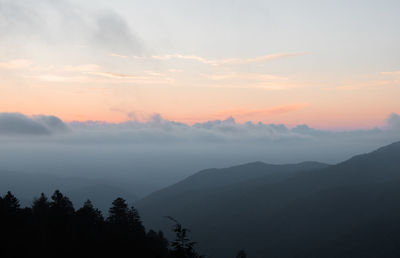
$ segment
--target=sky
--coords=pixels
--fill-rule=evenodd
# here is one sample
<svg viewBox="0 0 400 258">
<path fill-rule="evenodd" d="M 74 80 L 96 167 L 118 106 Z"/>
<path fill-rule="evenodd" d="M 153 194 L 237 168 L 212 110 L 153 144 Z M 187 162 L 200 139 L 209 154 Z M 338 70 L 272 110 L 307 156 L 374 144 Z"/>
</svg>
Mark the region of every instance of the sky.
<svg viewBox="0 0 400 258">
<path fill-rule="evenodd" d="M 66 123 L 74 121 L 104 121 L 108 123 L 122 123 L 126 121 L 151 122 L 156 117 L 189 125 L 233 117 L 238 125 L 246 123 L 285 124 L 289 129 L 305 123 L 313 128 L 328 130 L 359 130 L 385 127 L 385 119 L 392 114 L 400 113 L 400 64 L 399 1 L 361 1 L 353 0 L 341 1 L 257 1 L 221 0 L 217 1 L 173 0 L 165 1 L 83 0 L 0 0 L 0 113 L 19 113 L 28 116 L 54 116 Z"/>
<path fill-rule="evenodd" d="M 400 32 L 399 1 L 340 0 L 336 1 L 198 0 L 139 1 L 135 0 L 0 0 L 0 172 L 5 170 L 104 179 L 126 188 L 141 196 L 176 182 L 200 170 L 215 167 L 226 167 L 256 161 L 277 164 L 316 161 L 334 164 L 400 140 Z"/>
</svg>

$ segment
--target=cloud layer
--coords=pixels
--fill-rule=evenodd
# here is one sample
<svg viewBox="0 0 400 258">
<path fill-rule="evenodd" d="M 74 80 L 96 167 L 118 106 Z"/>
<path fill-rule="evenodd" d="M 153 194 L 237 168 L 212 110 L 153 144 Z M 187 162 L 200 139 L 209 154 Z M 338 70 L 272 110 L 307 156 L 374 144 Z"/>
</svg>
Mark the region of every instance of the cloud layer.
<svg viewBox="0 0 400 258">
<path fill-rule="evenodd" d="M 41 115 L 30 117 L 24 115 L 19 113 L 0 113 L 0 135 L 6 136 L 13 135 L 50 135 L 56 133 L 66 132 L 70 129 L 65 123 L 58 118 L 54 116 L 49 116 Z"/>
<path fill-rule="evenodd" d="M 328 140 L 320 137 L 345 137 L 352 136 L 355 140 L 361 136 L 381 137 L 400 136 L 400 115 L 393 113 L 387 118 L 383 127 L 366 130 L 359 130 L 338 132 L 314 129 L 306 125 L 300 125 L 290 128 L 282 124 L 271 124 L 247 122 L 238 124 L 233 117 L 229 117 L 225 120 L 213 120 L 190 125 L 165 119 L 159 114 L 155 114 L 144 120 L 138 120 L 134 113 L 130 115 L 131 120 L 119 123 L 111 123 L 99 121 L 73 122 L 67 123 L 55 116 L 40 115 L 28 116 L 18 113 L 0 113 L 0 136 L 13 136 L 56 135 L 60 138 L 78 138 L 84 141 L 93 137 L 99 138 L 100 141 L 109 141 L 118 140 L 127 143 L 134 142 L 151 143 L 175 141 L 190 144 L 195 141 L 241 142 L 256 140 L 268 141 L 293 140 Z M 298 108 L 296 105 L 268 110 L 259 110 L 247 111 L 257 113 L 284 112 L 289 108 Z"/>
<path fill-rule="evenodd" d="M 130 116 L 132 120 L 121 123 L 110 123 L 94 121 L 66 123 L 54 116 L 39 115 L 35 116 L 28 116 L 18 113 L 0 113 L 0 169 L 57 174 L 64 176 L 75 176 L 93 178 L 104 178 L 129 187 L 133 184 L 141 186 L 134 191 L 139 195 L 143 195 L 177 181 L 199 170 L 212 167 L 225 167 L 255 161 L 263 161 L 269 163 L 291 163 L 312 160 L 331 163 L 336 163 L 357 154 L 371 151 L 381 146 L 400 140 L 400 115 L 391 114 L 383 128 L 336 132 L 312 128 L 306 125 L 301 125 L 291 128 L 281 124 L 247 123 L 237 123 L 233 117 L 223 120 L 215 120 L 191 125 L 167 120 L 156 114 L 145 120 L 135 120 L 138 116 L 134 114 Z"/>
</svg>

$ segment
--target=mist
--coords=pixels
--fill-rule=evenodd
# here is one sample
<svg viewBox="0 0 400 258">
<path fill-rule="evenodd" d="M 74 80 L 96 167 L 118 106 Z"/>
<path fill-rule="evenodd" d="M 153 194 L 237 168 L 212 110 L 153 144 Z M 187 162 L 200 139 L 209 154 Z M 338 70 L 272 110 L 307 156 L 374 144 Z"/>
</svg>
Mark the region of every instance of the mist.
<svg viewBox="0 0 400 258">
<path fill-rule="evenodd" d="M 384 127 L 365 130 L 343 131 L 331 131 L 314 129 L 306 125 L 300 125 L 292 128 L 282 125 L 247 122 L 242 124 L 235 122 L 234 118 L 212 121 L 190 125 L 167 120 L 156 114 L 144 122 L 133 120 L 120 123 L 112 123 L 91 121 L 83 122 L 65 122 L 54 116 L 43 115 L 30 117 L 19 113 L 1 113 L 0 118 L 0 170 L 6 170 L 30 173 L 41 173 L 67 177 L 78 177 L 107 180 L 132 191 L 139 197 L 176 182 L 205 168 L 226 167 L 256 161 L 277 164 L 295 163 L 309 160 L 334 164 L 357 154 L 367 152 L 400 139 L 400 117 L 396 114 L 389 115 Z"/>
</svg>

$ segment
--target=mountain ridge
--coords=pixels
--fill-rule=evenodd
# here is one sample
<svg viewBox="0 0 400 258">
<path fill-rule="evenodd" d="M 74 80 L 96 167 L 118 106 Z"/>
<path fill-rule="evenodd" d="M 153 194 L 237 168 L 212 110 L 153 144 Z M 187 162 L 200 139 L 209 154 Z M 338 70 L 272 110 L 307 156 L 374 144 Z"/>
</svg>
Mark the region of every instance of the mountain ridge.
<svg viewBox="0 0 400 258">
<path fill-rule="evenodd" d="M 143 216 L 149 227 L 165 229 L 165 221 L 153 214 L 169 215 L 175 217 L 190 228 L 203 253 L 208 254 L 212 257 L 233 257 L 232 246 L 239 246 L 247 249 L 252 257 L 328 257 L 327 250 L 332 250 L 329 239 L 339 240 L 344 235 L 348 234 L 348 227 L 379 220 L 382 216 L 388 216 L 390 210 L 397 210 L 388 199 L 391 195 L 400 197 L 400 165 L 400 141 L 368 153 L 355 156 L 337 164 L 313 170 L 296 171 L 289 176 L 270 181 L 272 175 L 218 187 L 191 188 L 193 181 L 184 180 L 168 188 L 155 193 L 147 198 L 139 200 L 136 205 Z M 311 247 L 317 244 L 327 247 L 319 253 Z M 187 183 L 186 187 L 187 191 L 173 190 L 174 187 L 181 187 L 182 182 Z M 165 193 L 165 197 L 156 197 Z M 344 245 L 339 248 L 349 247 Z M 304 225 L 310 225 L 309 229 Z"/>
</svg>

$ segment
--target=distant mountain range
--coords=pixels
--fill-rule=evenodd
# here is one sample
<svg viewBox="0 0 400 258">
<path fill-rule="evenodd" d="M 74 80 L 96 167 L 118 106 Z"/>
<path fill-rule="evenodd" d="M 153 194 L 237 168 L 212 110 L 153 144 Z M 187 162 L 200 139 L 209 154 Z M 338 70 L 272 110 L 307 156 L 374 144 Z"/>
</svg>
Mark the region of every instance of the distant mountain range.
<svg viewBox="0 0 400 258">
<path fill-rule="evenodd" d="M 222 169 L 210 169 L 201 171 L 176 184 L 154 193 L 135 203 L 148 227 L 168 232 L 170 226 L 163 215 L 174 217 L 191 230 L 193 240 L 198 241 L 200 250 L 209 257 L 234 257 L 236 252 L 243 248 L 252 257 L 365 257 L 400 257 L 400 141 L 367 154 L 356 156 L 335 166 L 312 162 L 288 165 L 272 165 L 258 162 Z"/>
</svg>

